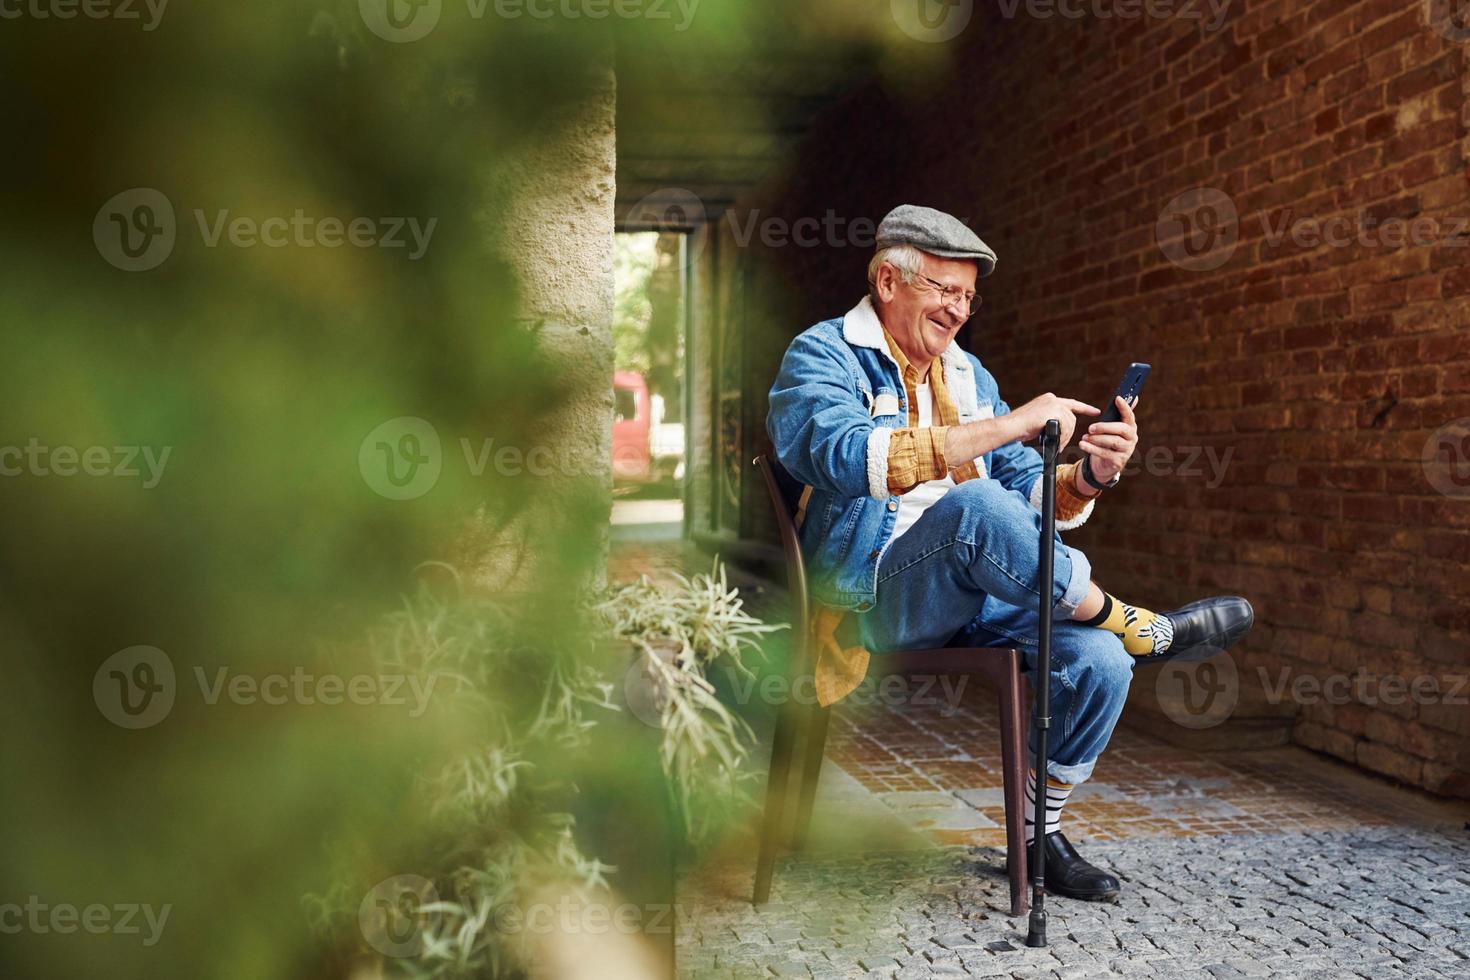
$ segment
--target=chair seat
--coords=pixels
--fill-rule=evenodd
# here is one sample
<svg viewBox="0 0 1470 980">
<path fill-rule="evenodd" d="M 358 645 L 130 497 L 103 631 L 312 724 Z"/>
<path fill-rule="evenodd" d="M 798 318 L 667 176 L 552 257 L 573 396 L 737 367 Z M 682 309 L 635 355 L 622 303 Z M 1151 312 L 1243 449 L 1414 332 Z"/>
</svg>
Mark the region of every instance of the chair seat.
<svg viewBox="0 0 1470 980">
<path fill-rule="evenodd" d="M 893 672 L 964 676 L 977 675 L 987 678 L 998 694 L 1007 839 L 1007 862 L 1012 916 L 1024 915 L 1029 907 L 1025 888 L 1027 855 L 1024 840 L 1025 699 L 1021 675 L 1025 660 L 1015 648 L 957 645 L 876 655 L 869 661 Z M 776 856 L 786 822 L 788 800 L 794 795 L 798 802 L 791 844 L 797 850 L 804 844 L 823 758 L 832 708 L 788 699 L 778 714 L 774 736 L 753 896 L 754 905 L 764 904 L 769 898 Z M 762 474 L 774 511 L 786 561 L 788 585 L 793 607 L 793 654 L 789 673 L 792 684 L 811 682 L 815 664 L 807 642 L 807 616 L 810 606 L 803 558 L 794 520 L 800 488 L 770 455 L 762 455 L 754 461 Z M 803 741 L 800 766 L 795 764 L 797 740 Z"/>
</svg>

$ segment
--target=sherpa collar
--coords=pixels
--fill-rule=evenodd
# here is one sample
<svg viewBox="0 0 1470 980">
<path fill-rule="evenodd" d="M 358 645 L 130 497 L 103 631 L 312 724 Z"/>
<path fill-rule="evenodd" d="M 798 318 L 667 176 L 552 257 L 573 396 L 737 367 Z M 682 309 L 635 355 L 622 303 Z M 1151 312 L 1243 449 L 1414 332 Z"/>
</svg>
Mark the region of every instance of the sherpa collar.
<svg viewBox="0 0 1470 980">
<path fill-rule="evenodd" d="M 897 368 L 897 363 L 890 354 L 884 335 L 884 328 L 875 311 L 869 296 L 864 296 L 860 302 L 845 314 L 843 321 L 843 337 L 849 344 L 876 349 Z M 940 358 L 947 378 L 953 378 L 956 374 L 969 375 L 970 365 L 965 353 L 952 339 Z M 972 389 L 967 400 L 973 404 L 974 394 Z"/>
</svg>

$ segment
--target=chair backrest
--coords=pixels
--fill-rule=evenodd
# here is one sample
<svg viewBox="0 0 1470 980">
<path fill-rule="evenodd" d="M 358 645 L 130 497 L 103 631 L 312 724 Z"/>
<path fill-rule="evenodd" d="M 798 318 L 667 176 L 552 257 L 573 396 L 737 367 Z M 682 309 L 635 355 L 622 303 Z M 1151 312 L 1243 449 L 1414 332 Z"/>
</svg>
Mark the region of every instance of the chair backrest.
<svg viewBox="0 0 1470 980">
<path fill-rule="evenodd" d="M 804 562 L 795 517 L 804 486 L 789 474 L 776 458 L 769 454 L 762 454 L 753 461 L 762 474 L 774 510 L 787 570 L 787 582 L 792 604 L 794 643 L 803 650 L 808 623 L 809 603 Z"/>
</svg>

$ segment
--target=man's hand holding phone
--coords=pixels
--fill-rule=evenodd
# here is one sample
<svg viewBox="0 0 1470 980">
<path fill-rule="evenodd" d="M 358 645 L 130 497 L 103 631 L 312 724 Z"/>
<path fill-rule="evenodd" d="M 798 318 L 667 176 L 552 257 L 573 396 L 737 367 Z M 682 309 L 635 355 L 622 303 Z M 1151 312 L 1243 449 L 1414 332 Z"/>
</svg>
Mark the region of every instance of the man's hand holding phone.
<svg viewBox="0 0 1470 980">
<path fill-rule="evenodd" d="M 1103 483 L 1109 483 L 1122 472 L 1137 447 L 1138 433 L 1134 409 L 1140 397 L 1135 395 L 1131 403 L 1120 395 L 1115 395 L 1115 402 L 1120 418 L 1115 422 L 1099 421 L 1091 423 L 1078 443 L 1078 447 L 1090 457 L 1090 468 L 1095 479 Z"/>
</svg>

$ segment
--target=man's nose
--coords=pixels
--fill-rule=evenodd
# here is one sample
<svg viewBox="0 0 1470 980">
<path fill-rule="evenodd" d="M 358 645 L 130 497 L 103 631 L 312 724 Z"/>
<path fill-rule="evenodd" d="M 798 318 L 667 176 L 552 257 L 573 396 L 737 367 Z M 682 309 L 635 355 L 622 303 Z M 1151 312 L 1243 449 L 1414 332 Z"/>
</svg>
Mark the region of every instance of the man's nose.
<svg viewBox="0 0 1470 980">
<path fill-rule="evenodd" d="M 957 312 L 952 304 L 943 304 L 940 309 L 940 319 L 951 329 L 961 324 L 964 318 Z"/>
</svg>

